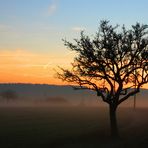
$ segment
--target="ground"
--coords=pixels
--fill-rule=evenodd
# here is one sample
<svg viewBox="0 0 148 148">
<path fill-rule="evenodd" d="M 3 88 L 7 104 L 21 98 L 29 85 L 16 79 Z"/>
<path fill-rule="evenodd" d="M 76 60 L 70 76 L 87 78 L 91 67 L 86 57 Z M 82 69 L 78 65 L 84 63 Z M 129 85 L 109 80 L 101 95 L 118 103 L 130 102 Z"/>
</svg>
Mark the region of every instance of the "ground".
<svg viewBox="0 0 148 148">
<path fill-rule="evenodd" d="M 109 147 L 118 148 L 126 148 L 130 147 L 143 148 L 147 148 L 148 146 L 148 109 L 144 108 L 138 108 L 134 111 L 133 108 L 126 108 L 126 107 L 118 109 L 118 120 L 120 135 L 120 140 L 115 140 L 110 138 L 109 127 L 109 119 L 108 108 L 94 107 L 71 107 L 73 106 L 65 107 L 16 107 L 12 107 L 0 107 L 0 147 L 3 148 L 93 148 L 97 147 L 102 148 L 111 148 Z"/>
</svg>

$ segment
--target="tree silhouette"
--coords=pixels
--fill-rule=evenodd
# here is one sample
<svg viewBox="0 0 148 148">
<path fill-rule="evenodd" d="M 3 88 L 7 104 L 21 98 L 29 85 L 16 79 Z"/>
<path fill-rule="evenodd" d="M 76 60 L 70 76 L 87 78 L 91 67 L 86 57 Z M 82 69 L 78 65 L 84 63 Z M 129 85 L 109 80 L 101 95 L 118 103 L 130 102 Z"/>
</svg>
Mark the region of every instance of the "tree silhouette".
<svg viewBox="0 0 148 148">
<path fill-rule="evenodd" d="M 137 23 L 130 28 L 132 29 L 126 29 L 124 25 L 119 29 L 119 25 L 113 26 L 109 24 L 109 21 L 103 19 L 100 23 L 99 28 L 95 36 L 91 38 L 85 35 L 83 31 L 81 32 L 80 39 L 74 39 L 75 43 L 72 43 L 66 40 L 63 40 L 66 47 L 77 53 L 72 64 L 72 70 L 64 69 L 60 67 L 61 71 L 57 73 L 59 78 L 65 81 L 75 84 L 79 85 L 76 89 L 87 89 L 95 91 L 98 94 L 96 95 L 101 97 L 103 101 L 109 104 L 110 118 L 111 134 L 114 138 L 119 136 L 118 129 L 116 117 L 116 111 L 118 106 L 123 102 L 140 91 L 140 89 L 144 84 L 148 82 L 148 30 L 147 32 L 148 25 Z"/>
<path fill-rule="evenodd" d="M 2 92 L 1 92 L 0 96 L 1 96 L 5 99 L 6 99 L 7 102 L 11 100 L 14 100 L 18 98 L 16 97 L 18 97 L 16 92 L 12 90 L 6 90 Z"/>
</svg>

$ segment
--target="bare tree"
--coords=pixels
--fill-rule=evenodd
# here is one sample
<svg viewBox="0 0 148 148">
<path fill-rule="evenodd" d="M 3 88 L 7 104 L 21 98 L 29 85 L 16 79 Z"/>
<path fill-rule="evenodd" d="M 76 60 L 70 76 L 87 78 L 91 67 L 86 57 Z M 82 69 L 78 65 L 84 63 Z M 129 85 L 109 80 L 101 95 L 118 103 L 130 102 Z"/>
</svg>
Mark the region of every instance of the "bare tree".
<svg viewBox="0 0 148 148">
<path fill-rule="evenodd" d="M 58 78 L 63 79 L 61 80 L 80 85 L 79 86 L 78 89 L 87 89 L 95 91 L 97 94 L 97 96 L 101 96 L 102 100 L 109 105 L 110 116 L 111 134 L 114 138 L 119 136 L 118 129 L 116 117 L 116 113 L 117 107 L 131 96 L 139 92 L 141 87 L 148 82 L 148 30 L 147 32 L 148 25 L 145 25 L 137 23 L 127 30 L 124 25 L 120 29 L 118 25 L 114 26 L 110 25 L 108 21 L 104 20 L 100 22 L 98 31 L 92 39 L 84 34 L 84 32 L 81 32 L 80 39 L 74 39 L 75 43 L 68 42 L 67 40 L 64 40 L 64 44 L 71 50 L 76 52 L 76 55 L 72 64 L 72 69 L 71 70 L 60 68 L 62 72 L 58 72 Z"/>
</svg>

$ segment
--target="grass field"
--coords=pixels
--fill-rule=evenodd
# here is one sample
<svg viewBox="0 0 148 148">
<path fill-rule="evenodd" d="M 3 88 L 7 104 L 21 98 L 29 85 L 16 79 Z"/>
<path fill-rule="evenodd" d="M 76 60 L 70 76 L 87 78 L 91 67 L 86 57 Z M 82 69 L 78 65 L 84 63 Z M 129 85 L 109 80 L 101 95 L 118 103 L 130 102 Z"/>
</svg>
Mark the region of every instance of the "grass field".
<svg viewBox="0 0 148 148">
<path fill-rule="evenodd" d="M 109 127 L 109 117 L 107 108 L 87 107 L 79 108 L 81 107 L 0 107 L 0 148 L 96 148 L 108 148 L 112 147 L 115 148 L 126 147 L 137 148 L 148 147 L 148 109 L 141 108 L 134 110 L 130 108 L 119 108 L 118 113 L 118 120 L 121 138 L 117 141 L 110 138 Z"/>
</svg>

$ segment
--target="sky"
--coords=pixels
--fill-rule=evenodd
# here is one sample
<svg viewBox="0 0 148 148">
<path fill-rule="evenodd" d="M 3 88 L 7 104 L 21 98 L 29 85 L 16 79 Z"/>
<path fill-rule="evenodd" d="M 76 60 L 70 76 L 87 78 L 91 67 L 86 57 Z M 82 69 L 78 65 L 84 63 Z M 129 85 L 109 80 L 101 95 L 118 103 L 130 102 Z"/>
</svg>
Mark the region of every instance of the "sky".
<svg viewBox="0 0 148 148">
<path fill-rule="evenodd" d="M 147 8 L 148 4 L 148 0 L 0 0 L 0 83 L 34 83 L 61 84 L 65 84 L 60 80 L 56 79 L 55 75 L 55 71 L 58 66 L 69 67 L 73 59 L 74 54 L 65 47 L 64 47 L 62 39 L 66 39 L 72 42 L 74 38 L 78 38 L 81 30 L 85 30 L 86 34 L 93 35 L 97 31 L 100 20 L 105 19 L 110 20 L 110 24 L 124 24 L 128 27 L 138 22 L 145 24 L 148 24 L 148 10 Z"/>
</svg>

